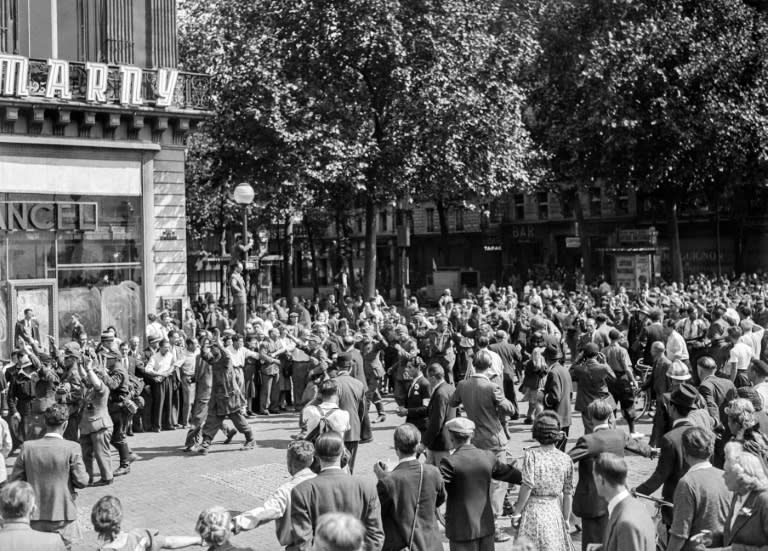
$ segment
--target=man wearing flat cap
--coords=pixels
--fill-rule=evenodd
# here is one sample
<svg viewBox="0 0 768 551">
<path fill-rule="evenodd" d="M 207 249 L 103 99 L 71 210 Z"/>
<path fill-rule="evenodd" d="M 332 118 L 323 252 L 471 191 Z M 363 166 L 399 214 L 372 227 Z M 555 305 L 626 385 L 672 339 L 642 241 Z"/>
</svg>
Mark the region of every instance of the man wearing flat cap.
<svg viewBox="0 0 768 551">
<path fill-rule="evenodd" d="M 491 488 L 493 480 L 517 484 L 522 483 L 522 475 L 515 465 L 501 459 L 492 451 L 479 449 L 471 444 L 475 430 L 475 423 L 465 417 L 457 417 L 448 421 L 445 425 L 455 450 L 453 454 L 442 459 L 440 463 L 440 470 L 444 480 L 447 494 L 445 525 L 451 551 L 493 551 L 495 541 L 507 541 L 511 537 L 495 528 L 494 512 Z"/>
<path fill-rule="evenodd" d="M 636 491 L 646 495 L 650 495 L 663 485 L 662 492 L 662 499 L 669 502 L 673 502 L 675 489 L 679 480 L 688 470 L 685 460 L 682 438 L 685 431 L 694 425 L 687 417 L 689 413 L 695 409 L 699 396 L 698 392 L 694 386 L 688 383 L 682 383 L 671 395 L 669 409 L 669 414 L 672 421 L 672 429 L 661 437 L 660 454 L 655 471 L 647 481 L 637 487 Z M 673 513 L 671 508 L 666 507 L 662 509 L 662 518 L 667 527 L 671 525 Z"/>
</svg>

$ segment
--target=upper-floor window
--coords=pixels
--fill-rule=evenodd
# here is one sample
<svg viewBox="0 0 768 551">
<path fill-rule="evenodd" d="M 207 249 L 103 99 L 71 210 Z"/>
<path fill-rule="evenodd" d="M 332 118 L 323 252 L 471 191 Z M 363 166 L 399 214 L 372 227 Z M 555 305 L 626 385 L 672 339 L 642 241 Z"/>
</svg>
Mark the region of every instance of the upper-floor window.
<svg viewBox="0 0 768 551">
<path fill-rule="evenodd" d="M 515 220 L 523 220 L 525 217 L 525 194 L 515 194 L 514 199 L 514 216 Z"/>
<path fill-rule="evenodd" d="M 386 232 L 387 230 L 387 211 L 382 209 L 379 213 L 379 231 L 382 232 Z"/>
<path fill-rule="evenodd" d="M 602 201 L 601 188 L 598 186 L 594 186 L 589 189 L 589 195 L 590 215 L 594 217 L 598 217 L 602 215 Z"/>
<path fill-rule="evenodd" d="M 426 232 L 434 232 L 435 230 L 434 212 L 434 208 L 425 208 L 426 220 Z"/>
<path fill-rule="evenodd" d="M 464 211 L 462 207 L 457 208 L 455 213 L 456 229 L 458 231 L 464 231 Z"/>
<path fill-rule="evenodd" d="M 17 24 L 18 4 L 17 0 L 0 0 L 0 53 L 14 54 L 18 54 L 18 29 Z"/>
<path fill-rule="evenodd" d="M 78 61 L 92 61 L 119 64 L 134 64 L 134 27 L 133 6 L 134 0 L 77 0 Z"/>
<path fill-rule="evenodd" d="M 537 212 L 539 220 L 547 220 L 549 217 L 549 197 L 548 192 L 537 192 L 536 196 L 537 202 Z"/>
<path fill-rule="evenodd" d="M 358 216 L 357 218 L 356 216 L 356 221 L 357 233 L 359 234 L 363 233 L 363 218 L 362 216 Z"/>
<path fill-rule="evenodd" d="M 628 195 L 626 191 L 618 193 L 615 199 L 615 207 L 616 215 L 629 215 L 629 200 Z"/>
</svg>

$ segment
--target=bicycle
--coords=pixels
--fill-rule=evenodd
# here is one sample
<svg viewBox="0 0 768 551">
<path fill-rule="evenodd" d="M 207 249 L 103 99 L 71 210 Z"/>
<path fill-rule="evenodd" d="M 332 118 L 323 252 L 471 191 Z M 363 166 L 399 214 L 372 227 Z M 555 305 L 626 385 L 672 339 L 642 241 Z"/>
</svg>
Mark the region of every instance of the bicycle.
<svg viewBox="0 0 768 551">
<path fill-rule="evenodd" d="M 669 535 L 666 526 L 663 521 L 662 512 L 662 507 L 667 507 L 674 508 L 673 504 L 662 499 L 632 491 L 634 497 L 652 502 L 654 504 L 655 510 L 652 518 L 654 520 L 656 527 L 656 547 L 657 551 L 665 551 L 668 544 Z"/>
<path fill-rule="evenodd" d="M 636 421 L 645 415 L 650 413 L 652 402 L 650 379 L 653 373 L 653 366 L 638 361 L 633 370 L 633 374 L 636 383 L 634 387 L 634 410 L 633 419 Z M 643 390 L 644 387 L 648 389 Z"/>
</svg>

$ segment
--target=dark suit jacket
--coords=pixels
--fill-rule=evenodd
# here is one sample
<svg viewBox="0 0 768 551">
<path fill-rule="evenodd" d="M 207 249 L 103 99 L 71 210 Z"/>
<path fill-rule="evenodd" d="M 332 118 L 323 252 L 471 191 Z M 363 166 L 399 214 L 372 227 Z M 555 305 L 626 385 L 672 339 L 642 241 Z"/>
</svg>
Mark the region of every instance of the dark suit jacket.
<svg viewBox="0 0 768 551">
<path fill-rule="evenodd" d="M 381 514 L 385 538 L 383 551 L 399 551 L 407 547 L 414 524 L 414 516 L 420 477 L 420 467 L 423 467 L 422 489 L 419 498 L 418 518 L 416 519 L 412 551 L 442 551 L 442 544 L 437 523 L 436 510 L 445 500 L 445 487 L 440 471 L 432 465 L 422 465 L 417 461 L 409 461 L 398 465 L 391 473 L 379 480 L 377 487 L 381 510 Z"/>
<path fill-rule="evenodd" d="M 335 379 L 339 388 L 339 407 L 349 413 L 350 421 L 350 429 L 344 436 L 344 442 L 358 442 L 361 438 L 361 421 L 364 414 L 366 388 L 364 384 L 346 372 L 341 372 Z"/>
<path fill-rule="evenodd" d="M 406 423 L 410 423 L 417 427 L 423 434 L 426 429 L 428 423 L 427 416 L 428 402 L 430 398 L 431 387 L 428 380 L 424 376 L 420 376 L 415 382 L 415 384 L 409 385 L 404 407 L 408 410 L 406 418 Z"/>
<path fill-rule="evenodd" d="M 36 320 L 32 320 L 30 329 L 27 328 L 23 319 L 16 322 L 14 330 L 14 345 L 20 336 L 27 344 L 31 344 L 32 340 L 40 342 L 39 325 Z"/>
<path fill-rule="evenodd" d="M 445 426 L 446 422 L 456 417 L 456 408 L 449 405 L 449 401 L 455 390 L 454 386 L 444 382 L 436 387 L 432 394 L 427 410 L 427 427 L 422 438 L 422 443 L 428 450 L 437 451 L 447 451 L 451 449 L 452 444 Z"/>
<path fill-rule="evenodd" d="M 637 491 L 646 495 L 650 495 L 663 485 L 662 492 L 662 497 L 665 501 L 672 502 L 674 498 L 674 492 L 680 478 L 686 473 L 688 468 L 684 460 L 682 441 L 682 436 L 685 431 L 693 426 L 687 419 L 680 423 L 661 438 L 659 459 L 654 472 L 646 482 L 637 487 Z M 671 523 L 672 515 L 669 507 L 664 507 L 663 512 L 664 518 Z"/>
<path fill-rule="evenodd" d="M 339 469 L 322 470 L 315 478 L 305 481 L 294 487 L 291 493 L 291 503 L 292 543 L 285 549 L 293 551 L 309 551 L 312 547 L 312 543 L 317 521 L 324 513 L 343 512 L 361 520 L 366 529 L 365 544 L 365 551 L 377 551 L 381 549 L 384 541 L 384 534 L 382 529 L 379 500 L 374 485 L 361 477 L 354 477 Z"/>
<path fill-rule="evenodd" d="M 646 456 L 650 454 L 650 447 L 643 443 L 629 438 L 626 432 L 619 429 L 602 429 L 579 438 L 574 447 L 567 453 L 573 461 L 579 463 L 579 472 L 578 483 L 573 496 L 573 511 L 575 515 L 584 518 L 596 518 L 607 514 L 607 502 L 598 494 L 593 477 L 593 466 L 595 458 L 601 453 L 608 452 L 621 456 L 625 456 L 625 449 Z"/>
<path fill-rule="evenodd" d="M 516 467 L 499 461 L 494 452 L 476 448 L 473 444 L 459 447 L 452 455 L 441 460 L 440 470 L 444 480 L 447 494 L 446 519 L 446 535 L 450 541 L 471 541 L 494 534 L 494 517 L 491 505 L 490 485 L 492 478 L 520 485 L 522 481 L 522 474 Z"/>
<path fill-rule="evenodd" d="M 499 416 L 499 410 L 511 415 L 515 413 L 515 408 L 504 396 L 500 387 L 483 375 L 476 374 L 468 379 L 459 382 L 449 404 L 454 407 L 463 404 L 468 418 L 476 424 L 475 433 L 472 443 L 481 449 L 494 450 L 502 450 L 506 445 L 508 440 L 503 429 Z"/>
<path fill-rule="evenodd" d="M 735 496 L 731 505 L 728 516 L 725 522 L 724 545 L 741 544 L 755 546 L 764 546 L 768 541 L 768 490 L 752 491 L 745 501 L 736 519 L 731 528 L 731 520 L 734 514 Z M 744 514 L 744 508 L 751 510 L 751 514 Z"/>
<path fill-rule="evenodd" d="M 616 507 L 609 519 L 606 535 L 602 551 L 656 551 L 655 540 L 656 531 L 653 521 L 642 503 L 630 496 L 621 501 Z"/>
<path fill-rule="evenodd" d="M 551 367 L 547 375 L 544 388 L 544 405 L 545 409 L 553 411 L 557 414 L 560 419 L 562 427 L 570 427 L 571 423 L 571 407 L 570 398 L 572 390 L 572 383 L 570 373 L 560 362 L 556 362 Z"/>
<path fill-rule="evenodd" d="M 8 520 L 0 531 L 0 548 L 4 551 L 27 551 L 31 550 L 40 551 L 65 551 L 66 548 L 61 537 L 58 533 L 45 533 L 32 530 L 27 522 L 15 520 Z"/>
<path fill-rule="evenodd" d="M 514 380 L 516 365 L 522 360 L 521 355 L 517 348 L 509 342 L 505 340 L 504 342 L 495 343 L 488 346 L 491 351 L 496 352 L 501 357 L 504 370 L 504 378 L 508 380 Z"/>
<path fill-rule="evenodd" d="M 651 349 L 653 342 L 660 341 L 658 342 L 666 343 L 666 339 L 664 336 L 664 330 L 662 324 L 649 324 L 645 329 L 646 343 L 643 355 L 644 364 L 652 365 L 652 360 Z"/>
<path fill-rule="evenodd" d="M 719 425 L 726 427 L 728 426 L 725 409 L 728 405 L 736 396 L 736 389 L 734 383 L 728 379 L 715 376 L 709 377 L 700 384 L 698 389 L 706 404 L 707 410 L 712 418 L 718 421 Z"/>
<path fill-rule="evenodd" d="M 80 444 L 49 435 L 38 440 L 27 441 L 22 444 L 21 450 L 11 473 L 10 480 L 24 480 L 31 484 L 34 489 L 37 500 L 37 507 L 31 520 L 62 521 L 72 521 L 77 519 L 77 508 L 74 501 L 76 488 L 84 488 L 88 482 L 88 477 L 82 457 Z"/>
</svg>

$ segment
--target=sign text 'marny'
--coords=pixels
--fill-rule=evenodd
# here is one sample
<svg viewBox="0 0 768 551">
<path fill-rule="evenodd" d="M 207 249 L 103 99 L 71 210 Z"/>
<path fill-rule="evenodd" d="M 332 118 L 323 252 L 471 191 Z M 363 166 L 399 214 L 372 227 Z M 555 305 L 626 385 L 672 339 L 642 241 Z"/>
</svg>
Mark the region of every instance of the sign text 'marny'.
<svg viewBox="0 0 768 551">
<path fill-rule="evenodd" d="M 7 96 L 24 98 L 29 96 L 29 59 L 22 56 L 2 54 L 0 58 L 0 96 Z M 49 99 L 73 100 L 70 73 L 70 64 L 67 60 L 47 59 L 47 74 L 44 96 Z M 142 93 L 143 70 L 139 67 L 131 66 L 118 66 L 120 85 L 119 101 L 121 105 L 139 106 L 144 104 Z M 109 66 L 104 63 L 86 62 L 85 66 L 86 76 L 86 101 L 90 103 L 108 103 L 107 95 L 109 84 Z M 153 104 L 158 107 L 167 107 L 171 105 L 178 79 L 178 71 L 174 69 L 159 69 L 157 72 L 156 97 Z"/>
</svg>

